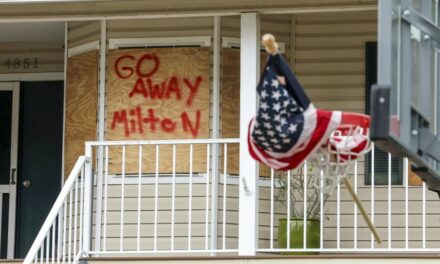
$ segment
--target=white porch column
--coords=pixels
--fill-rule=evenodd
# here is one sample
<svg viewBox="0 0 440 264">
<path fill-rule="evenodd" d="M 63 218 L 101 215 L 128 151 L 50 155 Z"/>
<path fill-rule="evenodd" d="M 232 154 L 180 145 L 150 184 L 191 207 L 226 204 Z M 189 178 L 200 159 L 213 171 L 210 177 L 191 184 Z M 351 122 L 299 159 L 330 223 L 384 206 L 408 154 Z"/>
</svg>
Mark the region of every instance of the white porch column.
<svg viewBox="0 0 440 264">
<path fill-rule="evenodd" d="M 239 200 L 239 255 L 255 255 L 258 241 L 258 201 L 259 197 L 258 192 L 258 164 L 250 156 L 248 150 L 247 137 L 249 121 L 256 115 L 257 105 L 257 95 L 256 88 L 259 76 L 259 54 L 260 40 L 259 15 L 256 13 L 241 13 L 241 20 L 240 67 L 240 131 L 239 172 L 240 177 Z"/>
<path fill-rule="evenodd" d="M 99 71 L 98 108 L 98 131 L 97 136 L 99 141 L 105 141 L 105 104 L 106 100 L 105 96 L 106 84 L 106 66 L 107 44 L 107 20 L 101 20 L 100 43 Z M 101 238 L 102 201 L 102 192 L 103 184 L 102 186 L 104 171 L 104 150 L 102 146 L 97 147 L 98 153 L 97 167 L 96 192 L 96 207 L 95 238 Z M 101 239 L 95 239 L 94 249 L 100 252 L 101 248 Z"/>
</svg>

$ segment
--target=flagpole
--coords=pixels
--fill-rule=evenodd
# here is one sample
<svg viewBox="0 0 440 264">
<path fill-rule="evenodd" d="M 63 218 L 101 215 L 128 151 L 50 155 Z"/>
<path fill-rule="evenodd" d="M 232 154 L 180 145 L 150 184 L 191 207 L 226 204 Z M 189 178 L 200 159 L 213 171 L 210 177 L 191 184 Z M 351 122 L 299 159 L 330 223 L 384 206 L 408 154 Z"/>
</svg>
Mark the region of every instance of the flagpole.
<svg viewBox="0 0 440 264">
<path fill-rule="evenodd" d="M 345 185 L 346 185 L 347 189 L 353 200 L 357 206 L 360 212 L 368 226 L 370 230 L 373 234 L 378 244 L 382 244 L 382 240 L 375 226 L 372 222 L 367 213 L 362 203 L 354 191 L 351 185 L 348 180 L 344 177 L 343 176 L 342 180 Z"/>
</svg>

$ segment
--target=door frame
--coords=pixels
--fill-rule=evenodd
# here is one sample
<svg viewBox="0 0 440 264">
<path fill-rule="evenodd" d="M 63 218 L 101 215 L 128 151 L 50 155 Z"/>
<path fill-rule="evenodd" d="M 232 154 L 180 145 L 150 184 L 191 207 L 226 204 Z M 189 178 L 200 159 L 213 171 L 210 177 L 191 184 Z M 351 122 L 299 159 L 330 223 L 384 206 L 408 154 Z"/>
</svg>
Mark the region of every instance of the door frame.
<svg viewBox="0 0 440 264">
<path fill-rule="evenodd" d="M 11 140 L 11 151 L 10 149 L 11 156 L 10 167 L 12 173 L 12 169 L 17 169 L 18 150 L 19 116 L 19 107 L 20 97 L 19 82 L 0 82 L 0 91 L 12 91 L 13 95 L 12 108 Z M 16 173 L 13 180 L 11 175 L 10 179 L 9 188 L 9 204 L 8 227 L 8 233 L 7 258 L 11 259 L 14 258 L 15 241 L 16 213 L 17 185 L 17 175 Z"/>
</svg>

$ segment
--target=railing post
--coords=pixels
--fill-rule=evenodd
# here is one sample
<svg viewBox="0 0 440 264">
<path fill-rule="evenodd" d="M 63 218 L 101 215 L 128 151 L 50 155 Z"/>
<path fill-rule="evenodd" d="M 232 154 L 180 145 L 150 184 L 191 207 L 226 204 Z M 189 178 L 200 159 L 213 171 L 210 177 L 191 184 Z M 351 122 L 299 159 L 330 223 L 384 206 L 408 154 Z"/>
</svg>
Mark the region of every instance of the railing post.
<svg viewBox="0 0 440 264">
<path fill-rule="evenodd" d="M 259 61 L 260 53 L 260 47 L 259 40 L 260 36 L 259 17 L 258 13 L 241 13 L 240 73 L 240 130 L 239 173 L 240 177 L 239 200 L 239 255 L 256 255 L 258 239 L 258 201 L 259 197 L 258 192 L 258 164 L 249 156 L 247 143 L 248 123 L 256 114 L 257 106 L 257 96 L 256 89 L 260 65 Z"/>
<path fill-rule="evenodd" d="M 82 251 L 84 255 L 88 255 L 91 250 L 91 244 L 92 222 L 92 217 L 93 213 L 92 209 L 93 187 L 93 183 L 92 176 L 93 178 L 92 167 L 92 146 L 86 142 L 86 149 L 85 154 L 86 158 L 84 176 L 84 210 L 83 215 L 84 219 L 83 224 L 84 224 L 82 237 L 83 241 L 83 246 Z"/>
</svg>

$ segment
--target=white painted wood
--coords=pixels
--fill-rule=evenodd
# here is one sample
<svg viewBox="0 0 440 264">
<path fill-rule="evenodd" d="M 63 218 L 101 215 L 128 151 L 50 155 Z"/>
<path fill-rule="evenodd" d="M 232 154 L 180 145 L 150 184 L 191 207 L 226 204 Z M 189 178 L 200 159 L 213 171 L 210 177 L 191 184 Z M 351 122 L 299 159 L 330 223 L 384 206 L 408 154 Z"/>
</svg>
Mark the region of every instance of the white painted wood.
<svg viewBox="0 0 440 264">
<path fill-rule="evenodd" d="M 240 46 L 245 48 L 240 48 L 240 129 L 239 172 L 240 176 L 239 201 L 240 214 L 239 219 L 239 255 L 255 255 L 258 242 L 257 232 L 258 228 L 258 186 L 257 182 L 258 168 L 256 161 L 251 158 L 248 152 L 247 134 L 248 132 L 248 122 L 256 115 L 257 105 L 257 97 L 256 88 L 259 77 L 260 38 L 259 17 L 258 13 L 243 13 L 241 16 L 241 37 Z"/>
<path fill-rule="evenodd" d="M 84 44 L 71 48 L 68 49 L 68 57 L 71 57 L 85 52 L 99 49 L 100 41 L 95 41 L 91 42 Z"/>
<path fill-rule="evenodd" d="M 221 18 L 217 16 L 214 19 L 213 53 L 213 64 L 212 71 L 213 75 L 212 86 L 212 95 L 213 99 L 212 106 L 212 120 L 211 124 L 212 138 L 219 138 L 220 134 L 220 70 L 221 58 L 220 60 L 221 52 Z M 211 192 L 211 208 L 210 217 L 211 221 L 210 228 L 210 249 L 213 250 L 217 248 L 217 229 L 218 219 L 217 215 L 218 205 L 218 185 L 220 173 L 219 172 L 219 144 L 213 144 L 211 150 L 212 177 Z"/>
<path fill-rule="evenodd" d="M 62 150 L 61 157 L 62 155 L 61 162 L 61 170 L 60 174 L 61 178 L 60 182 L 61 184 L 60 189 L 64 185 L 65 179 L 65 147 L 66 123 L 67 92 L 67 82 L 65 81 L 63 83 L 63 114 L 62 141 Z M 64 45 L 63 70 L 63 80 L 68 80 L 67 79 L 67 69 L 68 53 L 68 49 L 65 47 L 68 47 L 69 39 L 69 33 L 68 22 L 64 22 Z"/>
<path fill-rule="evenodd" d="M 17 169 L 18 141 L 19 108 L 19 83 L 15 82 L 9 82 L 5 83 L 0 83 L 0 91 L 12 91 L 12 109 L 11 138 L 10 161 L 10 173 L 12 173 L 12 169 Z M 0 189 L 0 194 L 5 193 L 9 194 L 8 228 L 7 249 L 7 258 L 14 258 L 15 234 L 15 230 L 16 228 L 15 223 L 16 201 L 16 197 L 17 189 L 16 191 L 17 181 L 17 175 L 15 172 L 15 178 L 13 184 L 11 177 L 10 180 L 9 185 L 2 185 Z M 0 199 L 2 199 L 2 195 L 0 195 Z"/>
<path fill-rule="evenodd" d="M 98 99 L 97 106 L 98 104 L 97 136 L 98 140 L 103 141 L 105 137 L 105 119 L 106 87 L 106 66 L 107 44 L 107 24 L 106 20 L 102 20 L 100 24 L 100 32 L 99 53 L 100 54 L 99 61 L 99 73 L 98 80 L 99 84 L 98 91 Z M 97 187 L 96 197 L 102 197 L 103 189 L 102 191 L 103 183 L 104 152 L 103 147 L 98 147 L 97 152 L 98 159 L 97 162 L 97 166 L 98 174 L 96 179 Z M 102 199 L 98 199 L 96 203 L 96 223 L 99 223 L 99 228 L 95 228 L 95 237 L 101 237 L 102 204 Z M 101 240 L 95 240 L 95 249 L 100 249 Z"/>
<path fill-rule="evenodd" d="M 211 44 L 211 36 L 198 36 L 196 37 L 167 37 L 145 38 L 117 38 L 109 39 L 109 49 L 130 48 L 149 47 L 172 46 L 193 46 L 195 45 L 203 47 L 209 47 Z"/>
</svg>

